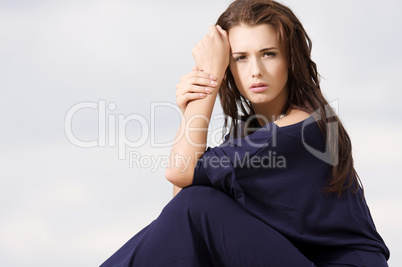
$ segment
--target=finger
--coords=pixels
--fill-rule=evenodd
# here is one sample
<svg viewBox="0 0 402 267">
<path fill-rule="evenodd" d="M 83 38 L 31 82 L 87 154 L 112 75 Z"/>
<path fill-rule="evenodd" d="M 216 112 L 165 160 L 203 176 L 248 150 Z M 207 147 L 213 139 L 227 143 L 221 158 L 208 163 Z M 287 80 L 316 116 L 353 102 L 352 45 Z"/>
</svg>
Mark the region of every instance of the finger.
<svg viewBox="0 0 402 267">
<path fill-rule="evenodd" d="M 209 28 L 209 33 L 216 33 L 217 30 L 215 25 L 210 25 Z"/>
<path fill-rule="evenodd" d="M 203 86 L 193 85 L 189 87 L 187 88 L 189 89 L 185 89 L 185 91 L 181 93 L 183 94 L 191 92 L 192 93 L 206 93 L 208 94 L 213 92 L 214 88 L 207 86 Z"/>
<path fill-rule="evenodd" d="M 185 93 L 187 94 L 183 95 L 181 99 L 180 98 L 181 103 L 187 103 L 189 101 L 199 99 L 205 98 L 208 95 L 204 93 Z"/>
<path fill-rule="evenodd" d="M 188 73 L 181 77 L 180 81 L 184 81 L 187 80 L 192 77 L 204 78 L 205 79 L 215 80 L 217 79 L 216 76 L 208 74 L 208 73 L 198 70 L 194 70 L 189 73 Z"/>
<path fill-rule="evenodd" d="M 206 97 L 207 96 L 206 94 L 198 93 L 188 93 L 185 95 L 183 95 L 176 99 L 178 100 L 176 101 L 179 108 L 183 111 L 186 109 L 188 102 L 193 100 L 202 99 Z"/>
<path fill-rule="evenodd" d="M 224 39 L 224 42 L 228 43 L 229 40 L 227 31 L 223 30 L 220 25 L 217 25 L 216 27 L 218 31 L 219 32 L 222 39 L 223 41 Z"/>
<path fill-rule="evenodd" d="M 197 70 L 203 72 L 203 69 L 201 69 L 196 66 L 195 67 L 194 66 L 192 70 Z"/>
<path fill-rule="evenodd" d="M 227 31 L 226 31 L 223 29 L 222 28 L 220 25 L 216 25 L 216 27 L 218 31 L 222 36 L 227 37 Z"/>
<path fill-rule="evenodd" d="M 216 26 L 215 25 L 211 25 L 209 29 L 209 35 L 211 36 L 215 36 L 213 35 L 220 37 L 221 37 L 221 35 Z"/>
<path fill-rule="evenodd" d="M 216 81 L 209 78 L 208 76 L 208 78 L 193 76 L 195 77 L 190 77 L 186 80 L 182 82 L 187 82 L 187 84 L 197 85 L 199 86 L 203 86 L 207 87 L 208 86 L 213 87 L 217 86 L 217 82 Z"/>
<path fill-rule="evenodd" d="M 207 74 L 201 71 L 197 70 L 192 70 L 192 71 L 186 74 L 181 77 L 180 82 L 187 81 L 189 78 L 194 77 L 206 78 L 210 78 L 210 75 Z"/>
<path fill-rule="evenodd" d="M 220 25 L 216 25 L 216 29 L 217 29 L 219 33 L 223 35 L 223 31 L 224 31 L 221 27 Z"/>
<path fill-rule="evenodd" d="M 188 93 L 205 93 L 209 94 L 215 91 L 215 88 L 214 88 L 210 86 L 205 86 L 191 85 L 189 86 L 185 84 L 181 84 L 176 87 L 176 98 L 177 98 Z"/>
</svg>

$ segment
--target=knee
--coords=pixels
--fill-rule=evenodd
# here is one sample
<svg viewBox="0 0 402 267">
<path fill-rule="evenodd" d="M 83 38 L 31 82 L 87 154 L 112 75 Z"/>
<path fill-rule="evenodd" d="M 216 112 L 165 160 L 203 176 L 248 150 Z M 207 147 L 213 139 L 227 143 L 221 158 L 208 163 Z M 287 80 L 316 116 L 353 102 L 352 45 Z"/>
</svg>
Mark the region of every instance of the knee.
<svg viewBox="0 0 402 267">
<path fill-rule="evenodd" d="M 184 188 L 167 204 L 163 210 L 164 212 L 174 213 L 178 215 L 176 216 L 183 215 L 189 216 L 190 215 L 210 213 L 214 210 L 216 210 L 219 205 L 228 202 L 228 201 L 233 202 L 234 200 L 223 192 L 211 186 L 204 186 L 198 185 L 196 186 L 191 186 Z"/>
</svg>

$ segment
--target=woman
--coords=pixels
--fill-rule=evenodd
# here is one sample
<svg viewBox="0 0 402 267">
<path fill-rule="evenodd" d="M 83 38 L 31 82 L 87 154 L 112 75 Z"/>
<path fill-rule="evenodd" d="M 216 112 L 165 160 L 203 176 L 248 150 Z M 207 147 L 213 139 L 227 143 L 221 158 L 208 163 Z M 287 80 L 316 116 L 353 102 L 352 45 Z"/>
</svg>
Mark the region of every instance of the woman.
<svg viewBox="0 0 402 267">
<path fill-rule="evenodd" d="M 172 149 L 170 165 L 166 170 L 166 177 L 174 186 L 174 197 L 163 210 L 159 217 L 137 234 L 105 262 L 102 266 L 377 266 L 387 266 L 389 251 L 375 228 L 354 168 L 350 140 L 342 124 L 321 93 L 316 65 L 310 58 L 311 42 L 298 19 L 288 8 L 274 1 L 234 1 L 192 51 L 197 67 L 182 78 L 177 87 L 177 103 L 184 114 Z M 231 120 L 230 132 L 220 146 L 206 149 L 207 129 L 216 97 L 218 92 L 224 112 Z"/>
</svg>

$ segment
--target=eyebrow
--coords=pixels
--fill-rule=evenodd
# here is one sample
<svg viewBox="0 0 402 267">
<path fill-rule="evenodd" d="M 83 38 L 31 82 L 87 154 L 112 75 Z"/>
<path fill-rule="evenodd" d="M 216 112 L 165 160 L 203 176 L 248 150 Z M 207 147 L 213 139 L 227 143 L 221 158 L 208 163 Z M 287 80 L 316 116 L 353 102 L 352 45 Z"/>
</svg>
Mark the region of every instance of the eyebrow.
<svg viewBox="0 0 402 267">
<path fill-rule="evenodd" d="M 264 48 L 260 50 L 259 51 L 259 52 L 263 52 L 275 49 L 279 49 L 276 47 L 270 47 L 268 48 Z M 237 54 L 248 54 L 245 52 L 233 52 L 232 55 Z"/>
</svg>

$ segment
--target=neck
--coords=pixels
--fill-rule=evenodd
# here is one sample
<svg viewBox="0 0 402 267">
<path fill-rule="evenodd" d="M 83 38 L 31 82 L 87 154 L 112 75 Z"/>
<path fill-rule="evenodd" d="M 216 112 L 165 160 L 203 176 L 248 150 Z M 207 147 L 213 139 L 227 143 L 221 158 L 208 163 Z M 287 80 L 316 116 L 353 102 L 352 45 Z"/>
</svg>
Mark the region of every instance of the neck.
<svg viewBox="0 0 402 267">
<path fill-rule="evenodd" d="M 260 125 L 261 126 L 278 119 L 281 114 L 285 115 L 287 114 L 283 114 L 283 109 L 286 103 L 287 97 L 287 93 L 285 92 L 282 94 L 278 95 L 278 97 L 274 100 L 269 103 L 252 103 L 253 108 L 255 112 L 258 116 L 257 118 Z"/>
</svg>

